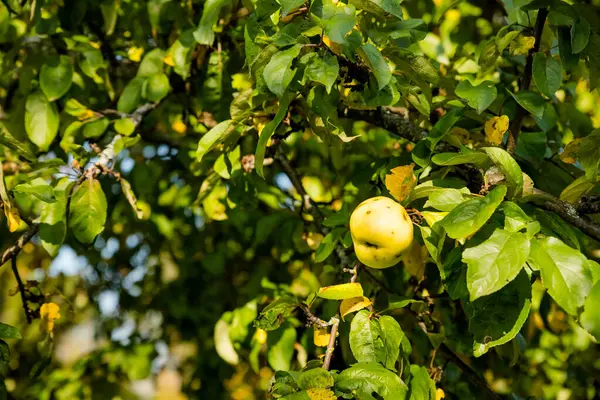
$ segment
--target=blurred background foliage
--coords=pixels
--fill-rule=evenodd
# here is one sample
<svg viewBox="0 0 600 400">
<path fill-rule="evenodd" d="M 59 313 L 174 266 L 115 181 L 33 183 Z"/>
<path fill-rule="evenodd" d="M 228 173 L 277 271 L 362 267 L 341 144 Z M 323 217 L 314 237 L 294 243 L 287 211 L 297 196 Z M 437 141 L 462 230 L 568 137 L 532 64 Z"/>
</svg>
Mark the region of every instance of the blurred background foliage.
<svg viewBox="0 0 600 400">
<path fill-rule="evenodd" d="M 208 152 L 199 163 L 195 157 L 198 141 L 209 129 L 231 116 L 230 104 L 255 84 L 245 65 L 244 28 L 255 5 L 252 0 L 210 1 L 224 4 L 215 21 L 216 40 L 212 46 L 197 45 L 192 37 L 205 3 L 197 0 L 39 0 L 22 4 L 15 0 L 5 0 L 0 7 L 0 91 L 4 128 L 19 140 L 26 140 L 19 113 L 47 58 L 64 54 L 76 60 L 69 94 L 94 110 L 113 108 L 121 94 L 144 69 L 153 77 L 163 73 L 168 77 L 168 94 L 138 125 L 140 140 L 120 153 L 114 169 L 130 182 L 142 217 L 137 219 L 116 180 L 100 180 L 108 203 L 108 218 L 103 232 L 92 245 L 82 245 L 69 232 L 56 258 L 51 258 L 36 239 L 25 246 L 16 263 L 23 279 L 31 281 L 47 300 L 59 304 L 61 317 L 56 322 L 51 358 L 40 319 L 28 326 L 10 268 L 0 270 L 0 321 L 20 327 L 23 340 L 7 340 L 11 349 L 10 366 L 1 371 L 10 399 L 264 399 L 275 369 L 298 369 L 325 350 L 314 346 L 312 329 L 304 328 L 304 321 L 290 318 L 283 329 L 267 334 L 251 325 L 260 309 L 282 293 L 305 297 L 322 286 L 339 282 L 343 274 L 331 259 L 317 264 L 314 253 L 323 238 L 315 226 L 304 223 L 300 197 L 278 162 L 265 166 L 265 180 L 248 167 L 256 147 L 255 134 L 221 144 L 223 152 Z M 498 392 L 548 399 L 591 399 L 600 394 L 600 356 L 597 344 L 540 289 L 534 290 L 533 311 L 517 339 L 477 359 L 462 357 Z M 411 143 L 363 122 L 345 122 L 356 139 L 347 143 L 336 139 L 325 143 L 308 129 L 295 129 L 293 114 L 289 125 L 278 131 L 310 197 L 328 212 L 354 208 L 360 201 L 386 191 L 383 179 L 392 167 L 410 162 Z M 421 42 L 408 45 L 436 61 L 444 75 L 476 73 L 479 66 L 473 60 L 482 42 L 499 31 L 507 22 L 528 25 L 519 6 L 527 1 L 406 1 L 401 5 L 406 18 L 421 18 L 427 26 Z M 575 67 L 554 98 L 555 116 L 545 135 L 530 136 L 517 150 L 526 171 L 541 189 L 556 195 L 575 178 L 568 168 L 555 162 L 566 144 L 600 126 L 600 94 L 586 86 L 587 69 Z M 444 365 L 439 384 L 451 399 L 480 399 L 480 392 L 453 362 L 439 359 L 435 365 Z M 436 266 L 426 263 L 427 281 L 418 287 L 406 269 L 394 268 L 377 273 L 377 277 L 399 292 L 422 291 L 440 284 Z M 427 337 L 400 312 L 396 315 L 413 345 L 413 364 L 429 365 L 431 347 Z M 434 315 L 465 354 L 470 354 L 470 337 L 465 336 L 468 321 L 445 314 Z M 517 79 L 515 61 L 509 55 L 489 78 L 508 86 Z M 3 166 L 7 181 L 23 172 L 17 159 L 5 153 Z M 438 120 L 434 109 L 426 116 L 411 108 L 411 115 L 425 130 Z M 87 151 L 97 137 L 101 149 L 108 143 L 91 128 L 79 143 Z M 353 360 L 346 341 L 342 340 L 333 367 Z M 47 157 L 73 161 L 66 155 L 78 149 L 55 145 Z M 598 257 L 598 244 L 577 232 L 588 257 Z M 388 302 L 376 282 L 363 280 L 364 292 Z M 22 215 L 35 214 L 36 203 L 15 197 Z M 255 114 L 252 129 L 260 130 L 274 109 Z M 2 224 L 2 249 L 12 244 L 16 237 Z M 320 317 L 326 320 L 335 313 L 335 304 L 323 303 Z M 142 102 L 134 99 L 132 105 L 119 107 L 129 114 Z M 61 137 L 71 120 L 61 115 Z M 340 326 L 341 339 L 348 334 L 349 322 Z M 527 116 L 523 125 L 534 128 L 536 121 Z M 74 161 L 86 163 L 85 155 Z"/>
</svg>

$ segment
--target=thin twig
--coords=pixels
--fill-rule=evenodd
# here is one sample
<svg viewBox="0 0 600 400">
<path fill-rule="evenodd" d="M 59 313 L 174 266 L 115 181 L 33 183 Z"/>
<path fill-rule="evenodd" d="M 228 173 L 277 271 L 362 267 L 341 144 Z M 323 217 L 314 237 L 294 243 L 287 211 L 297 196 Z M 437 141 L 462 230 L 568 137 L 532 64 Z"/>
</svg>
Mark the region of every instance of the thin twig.
<svg viewBox="0 0 600 400">
<path fill-rule="evenodd" d="M 335 343 L 340 321 L 336 316 L 333 324 L 331 329 L 329 341 L 326 352 L 324 360 L 323 367 L 327 371 L 330 367 L 331 361 L 335 348 Z"/>
<path fill-rule="evenodd" d="M 533 48 L 529 50 L 524 70 L 519 87 L 521 91 L 529 90 L 532 78 L 533 58 L 535 53 L 539 52 L 544 25 L 548 14 L 548 10 L 544 8 L 539 9 L 535 26 L 534 33 L 535 42 Z M 519 104 L 517 104 L 516 114 L 510 125 L 507 146 L 507 151 L 512 154 L 516 148 L 518 139 L 521 129 L 523 120 L 526 114 L 526 110 Z"/>
<path fill-rule="evenodd" d="M 308 306 L 302 305 L 300 307 L 303 311 L 306 316 L 307 322 L 307 326 L 317 326 L 320 328 L 326 328 L 330 325 L 329 324 L 318 317 L 311 312 Z"/>
<path fill-rule="evenodd" d="M 23 305 L 23 307 L 27 320 L 28 324 L 31 324 L 32 320 L 30 309 L 29 309 L 25 290 L 26 290 L 24 286 L 18 271 L 16 259 L 17 259 L 17 255 L 14 255 L 11 260 L 11 265 L 13 273 L 17 282 L 18 289 L 20 293 Z"/>
<path fill-rule="evenodd" d="M 29 242 L 38 231 L 40 227 L 36 224 L 32 224 L 23 234 L 17 241 L 14 245 L 5 250 L 0 261 L 0 268 L 13 257 L 19 254 L 25 244 Z"/>
</svg>

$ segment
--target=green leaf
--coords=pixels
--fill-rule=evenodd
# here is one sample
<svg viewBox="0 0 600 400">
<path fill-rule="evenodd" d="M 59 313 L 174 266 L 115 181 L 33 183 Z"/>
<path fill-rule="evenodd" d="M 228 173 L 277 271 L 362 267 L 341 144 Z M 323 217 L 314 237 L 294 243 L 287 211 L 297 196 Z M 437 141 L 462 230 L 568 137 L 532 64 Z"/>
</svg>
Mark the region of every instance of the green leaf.
<svg viewBox="0 0 600 400">
<path fill-rule="evenodd" d="M 143 85 L 146 78 L 144 77 L 135 77 L 126 85 L 117 103 L 117 110 L 124 113 L 130 113 L 134 111 L 138 106 L 141 102 Z"/>
<path fill-rule="evenodd" d="M 214 339 L 215 349 L 218 355 L 226 362 L 231 365 L 237 365 L 239 362 L 239 356 L 233 345 L 232 341 L 229 334 L 230 325 L 225 321 L 223 319 L 219 319 L 215 325 L 214 332 Z"/>
<path fill-rule="evenodd" d="M 463 191 L 456 189 L 446 188 L 445 188 L 432 192 L 424 206 L 424 208 L 432 207 L 440 211 L 445 211 L 449 212 L 457 206 L 465 201 L 465 199 L 463 196 Z"/>
<path fill-rule="evenodd" d="M 201 138 L 198 144 L 198 147 L 196 151 L 196 161 L 201 162 L 205 154 L 209 151 L 219 142 L 221 142 L 227 138 L 236 128 L 236 124 L 231 120 L 226 120 L 216 125 Z"/>
<path fill-rule="evenodd" d="M 590 291 L 584 303 L 584 310 L 580 317 L 580 325 L 598 340 L 600 340 L 600 317 L 599 319 L 600 311 L 600 281 L 597 281 Z"/>
<path fill-rule="evenodd" d="M 361 310 L 353 317 L 350 329 L 349 342 L 352 353 L 358 362 L 384 362 L 386 358 L 386 348 L 383 339 L 383 333 L 380 325 L 377 319 L 371 317 L 371 313 L 365 310 Z"/>
<path fill-rule="evenodd" d="M 587 136 L 583 138 L 581 142 L 578 156 L 580 164 L 585 170 L 586 179 L 591 182 L 595 182 L 600 164 L 600 129 L 596 129 Z"/>
<path fill-rule="evenodd" d="M 515 152 L 515 154 L 521 157 L 526 158 L 534 159 L 535 158 L 543 158 L 546 152 L 547 143 L 546 140 L 546 132 L 521 132 L 517 145 Z"/>
<path fill-rule="evenodd" d="M 427 57 L 421 56 L 416 56 L 410 59 L 410 65 L 417 75 L 422 78 L 429 82 L 436 83 L 439 81 L 439 73 L 438 69 L 433 66 L 431 62 Z"/>
<path fill-rule="evenodd" d="M 118 17 L 119 9 L 119 0 L 105 0 L 99 5 L 103 16 L 104 24 L 104 30 L 106 35 L 110 37 L 114 31 Z"/>
<path fill-rule="evenodd" d="M 167 63 L 173 67 L 174 72 L 181 76 L 183 79 L 187 79 L 190 74 L 192 51 L 196 44 L 193 34 L 191 30 L 187 30 L 180 35 L 179 39 L 174 42 L 168 50 L 167 54 L 165 63 Z"/>
<path fill-rule="evenodd" d="M 523 174 L 518 164 L 510 154 L 501 148 L 495 147 L 487 147 L 483 149 L 494 163 L 503 173 L 509 185 L 510 189 L 508 193 L 509 198 L 521 197 L 523 192 Z"/>
<path fill-rule="evenodd" d="M 58 133 L 59 123 L 59 117 L 56 105 L 48 100 L 42 92 L 38 91 L 30 94 L 27 98 L 25 106 L 25 130 L 30 140 L 42 151 L 47 151 Z"/>
<path fill-rule="evenodd" d="M 305 4 L 306 0 L 282 0 L 280 1 L 281 5 L 281 16 L 284 17 L 286 16 L 291 12 L 297 9 L 303 5 Z"/>
<path fill-rule="evenodd" d="M 572 69 L 576 68 L 579 63 L 580 55 L 573 52 L 571 45 L 571 30 L 567 27 L 558 27 L 557 30 L 558 43 L 559 47 L 559 52 L 563 68 L 567 71 L 571 71 Z"/>
<path fill-rule="evenodd" d="M 305 69 L 305 77 L 310 80 L 323 84 L 326 88 L 328 93 L 330 93 L 332 87 L 338 78 L 339 66 L 337 57 L 331 53 L 327 52 L 322 57 L 318 55 L 316 57 L 312 57 L 310 62 Z"/>
<path fill-rule="evenodd" d="M 380 16 L 385 17 L 389 14 L 399 19 L 402 19 L 403 15 L 401 6 L 400 5 L 401 2 L 396 0 L 352 0 L 348 3 L 355 5 L 357 9 L 365 10 Z"/>
<path fill-rule="evenodd" d="M 346 34 L 353 29 L 355 22 L 355 18 L 356 8 L 352 5 L 337 4 L 330 0 L 315 0 L 311 5 L 311 13 L 318 18 L 319 22 L 323 28 L 325 33 L 331 41 L 341 44 L 347 44 Z"/>
<path fill-rule="evenodd" d="M 347 225 L 349 224 L 350 215 L 347 204 L 346 202 L 339 211 L 334 213 L 329 216 L 324 220 L 323 225 L 327 227 L 333 227 Z"/>
<path fill-rule="evenodd" d="M 449 237 L 456 239 L 460 239 L 468 237 L 478 231 L 487 221 L 503 200 L 507 190 L 506 186 L 498 186 L 488 193 L 485 197 L 473 199 L 463 203 L 455 208 L 439 223 L 446 231 Z"/>
<path fill-rule="evenodd" d="M 294 346 L 297 336 L 296 329 L 292 326 L 288 325 L 284 325 L 283 329 L 278 330 L 268 335 L 267 342 L 268 353 L 267 354 L 267 360 L 270 367 L 274 370 L 290 370 L 292 358 L 295 351 Z"/>
<path fill-rule="evenodd" d="M 42 246 L 52 258 L 56 256 L 65 238 L 67 229 L 66 225 L 67 219 L 66 215 L 68 202 L 71 189 L 75 183 L 66 177 L 60 180 L 56 185 L 53 191 L 56 202 L 45 204 L 41 213 L 39 231 Z"/>
<path fill-rule="evenodd" d="M 542 96 L 538 93 L 530 91 L 521 91 L 517 93 L 513 93 L 509 91 L 509 92 L 516 102 L 529 112 L 536 118 L 543 118 L 546 103 Z"/>
<path fill-rule="evenodd" d="M 107 203 L 106 198 L 99 181 L 95 179 L 86 179 L 82 184 L 75 189 L 70 202 L 69 217 L 69 226 L 77 240 L 85 244 L 91 244 L 97 235 L 104 231 L 107 214 Z"/>
<path fill-rule="evenodd" d="M 395 370 L 395 365 L 400 353 L 400 345 L 405 335 L 398 323 L 392 316 L 383 316 L 378 319 L 372 318 L 371 313 L 365 310 L 361 310 L 352 318 L 349 340 L 350 347 L 353 354 L 357 361 L 362 362 L 379 362 L 389 369 Z"/>
<path fill-rule="evenodd" d="M 83 136 L 86 138 L 98 138 L 102 136 L 110 124 L 112 122 L 108 118 L 103 117 L 94 121 L 86 123 L 83 127 Z"/>
<path fill-rule="evenodd" d="M 428 371 L 426 367 L 413 364 L 414 365 L 410 365 L 410 370 L 412 377 L 410 384 L 410 393 L 409 400 L 436 400 L 436 389 L 435 382 L 431 379 Z"/>
<path fill-rule="evenodd" d="M 291 82 L 297 70 L 291 68 L 292 62 L 298 55 L 303 46 L 302 44 L 296 44 L 288 49 L 275 53 L 265 67 L 263 73 L 263 77 L 269 89 L 280 98 L 283 97 L 285 90 Z"/>
<path fill-rule="evenodd" d="M 40 73 L 40 87 L 43 92 L 50 101 L 53 101 L 63 96 L 68 91 L 71 86 L 73 77 L 74 69 L 69 57 L 63 55 L 51 57 L 41 68 Z"/>
<path fill-rule="evenodd" d="M 518 334 L 527 319 L 531 306 L 531 285 L 526 272 L 523 270 L 514 280 L 499 291 L 493 294 L 465 304 L 465 310 L 469 319 L 469 330 L 474 336 L 473 351 L 474 357 L 479 357 L 487 352 L 490 348 L 501 345 L 510 341 Z"/>
<path fill-rule="evenodd" d="M 430 150 L 433 150 L 439 141 L 443 139 L 443 138 L 460 119 L 463 113 L 463 109 L 456 108 L 449 111 L 434 125 L 426 139 L 430 142 L 429 147 Z M 417 148 L 421 142 L 425 145 L 425 142 L 422 141 L 417 144 Z M 416 150 L 416 146 L 413 152 Z"/>
<path fill-rule="evenodd" d="M 286 92 L 284 96 L 280 99 L 278 111 L 274 117 L 263 129 L 260 134 L 255 154 L 255 169 L 259 176 L 264 177 L 263 166 L 266 149 L 269 140 L 277 128 L 283 120 L 288 111 L 288 108 L 294 95 L 288 92 Z"/>
<path fill-rule="evenodd" d="M 572 24 L 579 19 L 577 12 L 571 5 L 562 1 L 560 1 L 552 5 L 552 8 L 548 15 L 548 20 L 552 25 L 557 26 L 568 26 Z"/>
<path fill-rule="evenodd" d="M 346 283 L 330 286 L 322 287 L 319 289 L 318 296 L 325 299 L 334 300 L 341 300 L 355 297 L 359 297 L 363 296 L 363 291 L 362 286 L 358 283 Z"/>
<path fill-rule="evenodd" d="M 392 316 L 381 316 L 378 321 L 380 326 L 385 353 L 385 359 L 380 360 L 387 369 L 395 370 L 395 365 L 400 354 L 400 346 L 403 340 L 405 340 L 405 334 L 402 330 L 398 322 Z"/>
<path fill-rule="evenodd" d="M 595 188 L 598 183 L 597 179 L 593 182 L 589 181 L 586 176 L 581 176 L 575 180 L 565 188 L 564 188 L 559 197 L 560 200 L 565 201 L 571 204 L 576 204 L 582 196 L 588 193 Z"/>
<path fill-rule="evenodd" d="M 505 216 L 505 229 L 510 232 L 517 232 L 527 227 L 532 220 L 517 204 L 509 201 L 503 202 L 501 207 L 503 212 Z"/>
<path fill-rule="evenodd" d="M 6 146 L 13 151 L 18 155 L 24 158 L 29 161 L 35 161 L 36 157 L 30 148 L 28 144 L 21 142 L 13 137 L 4 127 L 0 125 L 0 145 Z"/>
<path fill-rule="evenodd" d="M 577 54 L 582 52 L 586 47 L 589 41 L 590 37 L 590 25 L 588 21 L 584 18 L 580 18 L 577 22 L 572 25 L 571 30 L 571 46 L 573 54 Z"/>
<path fill-rule="evenodd" d="M 542 93 L 548 97 L 552 97 L 555 92 L 559 89 L 562 83 L 562 68 L 560 62 L 556 60 L 551 56 L 546 56 L 543 52 L 539 52 L 534 55 L 533 62 L 533 77 L 537 87 Z"/>
<path fill-rule="evenodd" d="M 201 19 L 197 28 L 194 32 L 193 35 L 196 41 L 200 44 L 211 46 L 214 41 L 214 34 L 213 27 L 217 22 L 221 8 L 230 3 L 228 0 L 207 0 L 204 4 L 204 6 Z"/>
<path fill-rule="evenodd" d="M 277 299 L 272 302 L 260 312 L 258 317 L 254 322 L 254 327 L 269 331 L 279 328 L 285 317 L 289 316 L 294 309 L 300 305 L 295 298 L 288 296 L 284 296 Z"/>
<path fill-rule="evenodd" d="M 130 118 L 125 118 L 114 121 L 114 125 L 115 131 L 120 134 L 126 136 L 130 136 L 135 130 L 136 126 L 132 119 Z"/>
<path fill-rule="evenodd" d="M 170 90 L 170 85 L 169 80 L 166 74 L 160 73 L 161 74 L 154 75 L 147 79 L 146 84 L 146 98 L 151 102 L 159 102 L 165 97 L 166 97 Z"/>
<path fill-rule="evenodd" d="M 579 308 L 583 306 L 586 298 L 591 290 L 593 282 L 590 268 L 587 258 L 580 252 L 568 246 L 557 238 L 547 237 L 532 242 L 530 262 L 541 271 L 542 282 L 556 303 L 571 315 L 577 315 Z"/>
<path fill-rule="evenodd" d="M 345 232 L 345 228 L 336 228 L 325 236 L 325 237 L 320 244 L 315 253 L 315 261 L 318 263 L 323 262 L 333 251 L 337 243 Z"/>
<path fill-rule="evenodd" d="M 0 339 L 0 367 L 6 365 L 10 364 L 10 350 L 8 344 L 4 341 Z"/>
<path fill-rule="evenodd" d="M 366 43 L 358 50 L 358 54 L 369 67 L 373 73 L 377 81 L 379 89 L 383 88 L 389 83 L 392 76 L 391 70 L 385 59 L 377 48 L 372 43 Z"/>
<path fill-rule="evenodd" d="M 124 149 L 129 148 L 133 146 L 139 142 L 141 138 L 139 134 L 133 137 L 118 137 L 114 145 L 114 151 L 115 155 L 117 155 Z"/>
<path fill-rule="evenodd" d="M 165 51 L 159 48 L 155 48 L 145 54 L 138 68 L 136 76 L 141 77 L 150 77 L 162 74 L 163 72 L 163 59 L 165 56 Z"/>
<path fill-rule="evenodd" d="M 466 100 L 468 104 L 480 114 L 490 106 L 497 96 L 497 90 L 493 82 L 489 81 L 485 81 L 474 87 L 468 80 L 464 80 L 459 82 L 455 90 L 457 96 Z"/>
<path fill-rule="evenodd" d="M 448 152 L 446 153 L 440 153 L 433 156 L 431 160 L 434 164 L 442 166 L 446 166 L 466 164 L 482 164 L 488 161 L 488 156 L 484 153 L 479 152 L 465 153 Z"/>
<path fill-rule="evenodd" d="M 483 296 L 487 296 L 501 289 L 514 279 L 519 273 L 527 260 L 531 244 L 525 234 L 496 229 L 490 238 L 478 245 L 467 249 L 463 252 L 462 261 L 468 265 L 467 274 L 467 287 L 470 294 L 470 300 L 473 301 Z"/>
<path fill-rule="evenodd" d="M 360 399 L 373 399 L 372 393 L 376 393 L 384 400 L 405 400 L 407 395 L 408 389 L 406 385 L 397 374 L 388 370 L 379 363 L 357 363 L 342 371 L 336 378 L 336 383 L 335 388 L 341 392 L 349 395 L 353 395 Z"/>
<path fill-rule="evenodd" d="M 46 180 L 42 178 L 36 178 L 32 180 L 15 186 L 12 190 L 16 193 L 21 193 L 30 194 L 34 196 L 47 203 L 51 203 L 55 201 L 52 188 Z"/>
<path fill-rule="evenodd" d="M 22 337 L 18 329 L 14 327 L 0 322 L 0 339 L 22 339 Z"/>
<path fill-rule="evenodd" d="M 302 372 L 298 377 L 297 381 L 299 386 L 301 389 L 322 388 L 331 388 L 334 384 L 334 380 L 329 371 L 322 368 L 313 368 Z"/>
</svg>

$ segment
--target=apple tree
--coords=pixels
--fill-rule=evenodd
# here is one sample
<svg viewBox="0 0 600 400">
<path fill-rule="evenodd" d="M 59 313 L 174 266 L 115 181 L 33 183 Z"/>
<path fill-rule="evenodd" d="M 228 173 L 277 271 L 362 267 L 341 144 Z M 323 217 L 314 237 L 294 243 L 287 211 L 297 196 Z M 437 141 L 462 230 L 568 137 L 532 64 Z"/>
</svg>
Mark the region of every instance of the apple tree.
<svg viewBox="0 0 600 400">
<path fill-rule="evenodd" d="M 600 2 L 548 0 L 457 1 L 445 0 L 3 0 L 0 8 L 0 202 L 2 206 L 0 288 L 0 399 L 385 399 L 595 399 L 599 397 L 600 282 Z M 368 203 L 380 224 L 349 223 L 358 205 L 376 196 L 387 200 Z"/>
</svg>

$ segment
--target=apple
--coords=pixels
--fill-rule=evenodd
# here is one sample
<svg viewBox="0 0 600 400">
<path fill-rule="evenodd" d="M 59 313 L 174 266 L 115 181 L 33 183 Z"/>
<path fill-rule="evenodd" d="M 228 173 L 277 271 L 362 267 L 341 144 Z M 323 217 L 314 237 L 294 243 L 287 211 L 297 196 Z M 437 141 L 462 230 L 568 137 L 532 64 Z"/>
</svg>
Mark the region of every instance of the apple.
<svg viewBox="0 0 600 400">
<path fill-rule="evenodd" d="M 400 261 L 403 253 L 410 245 L 413 239 L 413 224 L 404 207 L 390 198 L 381 196 L 368 199 L 357 206 L 350 217 L 350 230 L 356 255 L 360 262 L 372 268 L 380 269 L 391 267 Z"/>
</svg>

